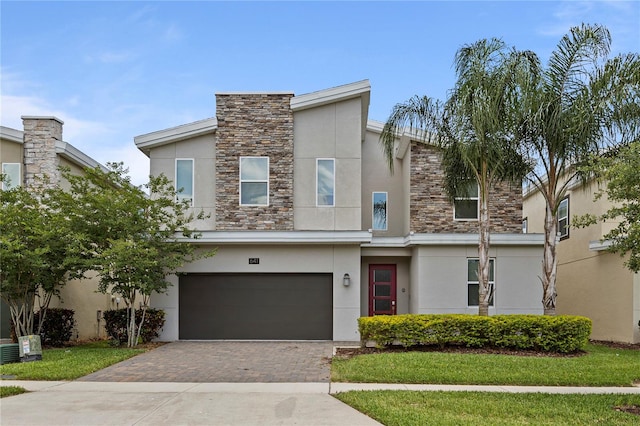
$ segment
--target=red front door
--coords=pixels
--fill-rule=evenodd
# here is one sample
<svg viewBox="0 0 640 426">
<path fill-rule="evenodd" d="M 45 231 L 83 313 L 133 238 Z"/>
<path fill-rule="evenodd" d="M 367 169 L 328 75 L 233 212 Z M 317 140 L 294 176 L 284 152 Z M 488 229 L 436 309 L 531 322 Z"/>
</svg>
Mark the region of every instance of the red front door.
<svg viewBox="0 0 640 426">
<path fill-rule="evenodd" d="M 369 265 L 369 316 L 380 315 L 396 315 L 396 265 Z"/>
</svg>

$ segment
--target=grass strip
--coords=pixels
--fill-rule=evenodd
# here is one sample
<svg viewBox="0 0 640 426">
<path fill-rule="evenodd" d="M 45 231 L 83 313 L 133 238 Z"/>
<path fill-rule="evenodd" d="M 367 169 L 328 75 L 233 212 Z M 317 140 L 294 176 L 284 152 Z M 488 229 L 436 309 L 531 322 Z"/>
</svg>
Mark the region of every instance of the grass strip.
<svg viewBox="0 0 640 426">
<path fill-rule="evenodd" d="M 338 399 L 382 423 L 387 426 L 434 425 L 567 425 L 571 426 L 600 424 L 615 425 L 639 425 L 640 417 L 636 414 L 625 412 L 620 408 L 640 407 L 640 395 L 608 395 L 546 394 L 534 393 L 520 394 L 468 392 L 371 391 L 352 391 L 333 395 Z"/>
<path fill-rule="evenodd" d="M 2 398 L 21 394 L 27 392 L 24 388 L 16 386 L 0 386 L 0 398 Z"/>
<path fill-rule="evenodd" d="M 16 380 L 42 380 L 46 381 L 65 380 L 73 380 L 145 352 L 145 349 L 138 349 L 111 347 L 107 341 L 102 341 L 64 348 L 43 349 L 43 359 L 39 361 L 5 364 L 0 366 L 0 374 L 5 377 L 10 377 Z"/>
<path fill-rule="evenodd" d="M 332 361 L 332 381 L 339 382 L 433 384 L 468 384 L 552 386 L 632 386 L 634 382 L 640 382 L 640 351 L 629 349 L 618 349 L 599 345 L 589 344 L 585 355 L 568 357 L 542 356 L 527 356 L 492 354 L 473 354 L 442 352 L 393 352 L 359 355 L 345 360 L 335 356 Z"/>
</svg>

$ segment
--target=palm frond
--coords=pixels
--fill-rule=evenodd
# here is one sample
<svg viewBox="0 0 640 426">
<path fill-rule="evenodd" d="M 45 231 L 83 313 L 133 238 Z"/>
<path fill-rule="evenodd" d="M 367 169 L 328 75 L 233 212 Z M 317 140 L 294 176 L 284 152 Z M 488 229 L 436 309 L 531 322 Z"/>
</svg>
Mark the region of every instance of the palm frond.
<svg viewBox="0 0 640 426">
<path fill-rule="evenodd" d="M 438 125 L 441 121 L 442 111 L 442 105 L 440 101 L 424 96 L 423 97 L 415 96 L 403 103 L 396 104 L 393 108 L 390 116 L 385 123 L 380 138 L 381 145 L 390 170 L 392 173 L 394 168 L 395 142 L 403 132 L 408 131 L 415 138 L 421 138 L 426 141 L 430 139 L 438 130 Z"/>
</svg>

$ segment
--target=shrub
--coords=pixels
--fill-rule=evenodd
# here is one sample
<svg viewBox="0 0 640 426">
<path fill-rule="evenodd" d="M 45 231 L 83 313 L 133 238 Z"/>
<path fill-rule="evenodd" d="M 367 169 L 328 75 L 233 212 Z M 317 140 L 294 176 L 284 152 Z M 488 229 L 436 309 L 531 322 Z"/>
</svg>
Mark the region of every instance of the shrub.
<svg viewBox="0 0 640 426">
<path fill-rule="evenodd" d="M 359 319 L 359 328 L 362 341 L 375 341 L 377 346 L 387 346 L 393 344 L 400 344 L 404 346 L 425 345 L 480 347 L 489 346 L 500 348 L 534 350 L 565 353 L 578 351 L 586 346 L 591 330 L 591 320 L 585 317 L 569 316 L 512 315 L 483 316 L 458 314 L 427 314 L 423 315 L 409 314 L 408 315 L 363 317 Z"/>
<path fill-rule="evenodd" d="M 40 335 L 42 345 L 62 346 L 70 341 L 76 322 L 74 318 L 74 311 L 70 309 L 56 308 L 48 308 L 45 316 Z M 34 324 L 38 324 L 40 315 L 39 311 L 34 314 Z"/>
<path fill-rule="evenodd" d="M 105 320 L 105 328 L 108 335 L 120 344 L 127 342 L 127 307 L 122 309 L 110 310 L 104 311 L 103 316 Z M 158 337 L 159 333 L 165 322 L 165 311 L 158 309 L 148 308 L 145 314 L 145 318 L 140 335 L 141 343 L 147 343 Z M 136 310 L 136 323 L 139 323 L 142 317 L 142 310 Z"/>
</svg>

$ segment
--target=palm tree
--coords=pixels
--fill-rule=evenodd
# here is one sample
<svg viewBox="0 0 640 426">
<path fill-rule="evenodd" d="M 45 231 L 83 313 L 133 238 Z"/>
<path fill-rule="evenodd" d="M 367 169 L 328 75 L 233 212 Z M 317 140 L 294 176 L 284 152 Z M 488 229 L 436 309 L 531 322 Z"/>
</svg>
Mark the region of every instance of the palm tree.
<svg viewBox="0 0 640 426">
<path fill-rule="evenodd" d="M 394 144 L 400 130 L 408 128 L 425 143 L 434 143 L 441 147 L 446 191 L 451 199 L 468 194 L 470 184 L 477 184 L 479 196 L 479 315 L 487 315 L 492 293 L 489 283 L 490 212 L 488 206 L 490 189 L 498 183 L 508 181 L 519 184 L 529 168 L 518 154 L 511 126 L 515 123 L 513 119 L 519 107 L 521 91 L 517 90 L 518 76 L 536 74 L 528 69 L 537 67 L 536 57 L 529 52 L 519 52 L 509 48 L 499 39 L 491 39 L 464 46 L 456 53 L 455 64 L 458 80 L 445 103 L 426 97 L 414 97 L 404 103 L 396 105 L 384 126 L 380 139 L 389 167 L 393 171 Z"/>
<path fill-rule="evenodd" d="M 556 249 L 558 226 L 558 211 L 570 185 L 578 173 L 577 165 L 587 160 L 589 155 L 599 152 L 608 146 L 631 141 L 638 136 L 638 128 L 640 124 L 640 61 L 637 53 L 618 56 L 603 64 L 610 51 L 611 38 L 607 29 L 601 25 L 583 25 L 572 28 L 560 41 L 551 56 L 546 68 L 530 68 L 531 73 L 522 85 L 523 107 L 516 132 L 525 149 L 524 155 L 537 165 L 527 177 L 530 182 L 542 195 L 546 202 L 544 229 L 545 237 L 542 276 L 544 314 L 554 315 L 556 307 L 556 276 L 557 266 Z"/>
</svg>

